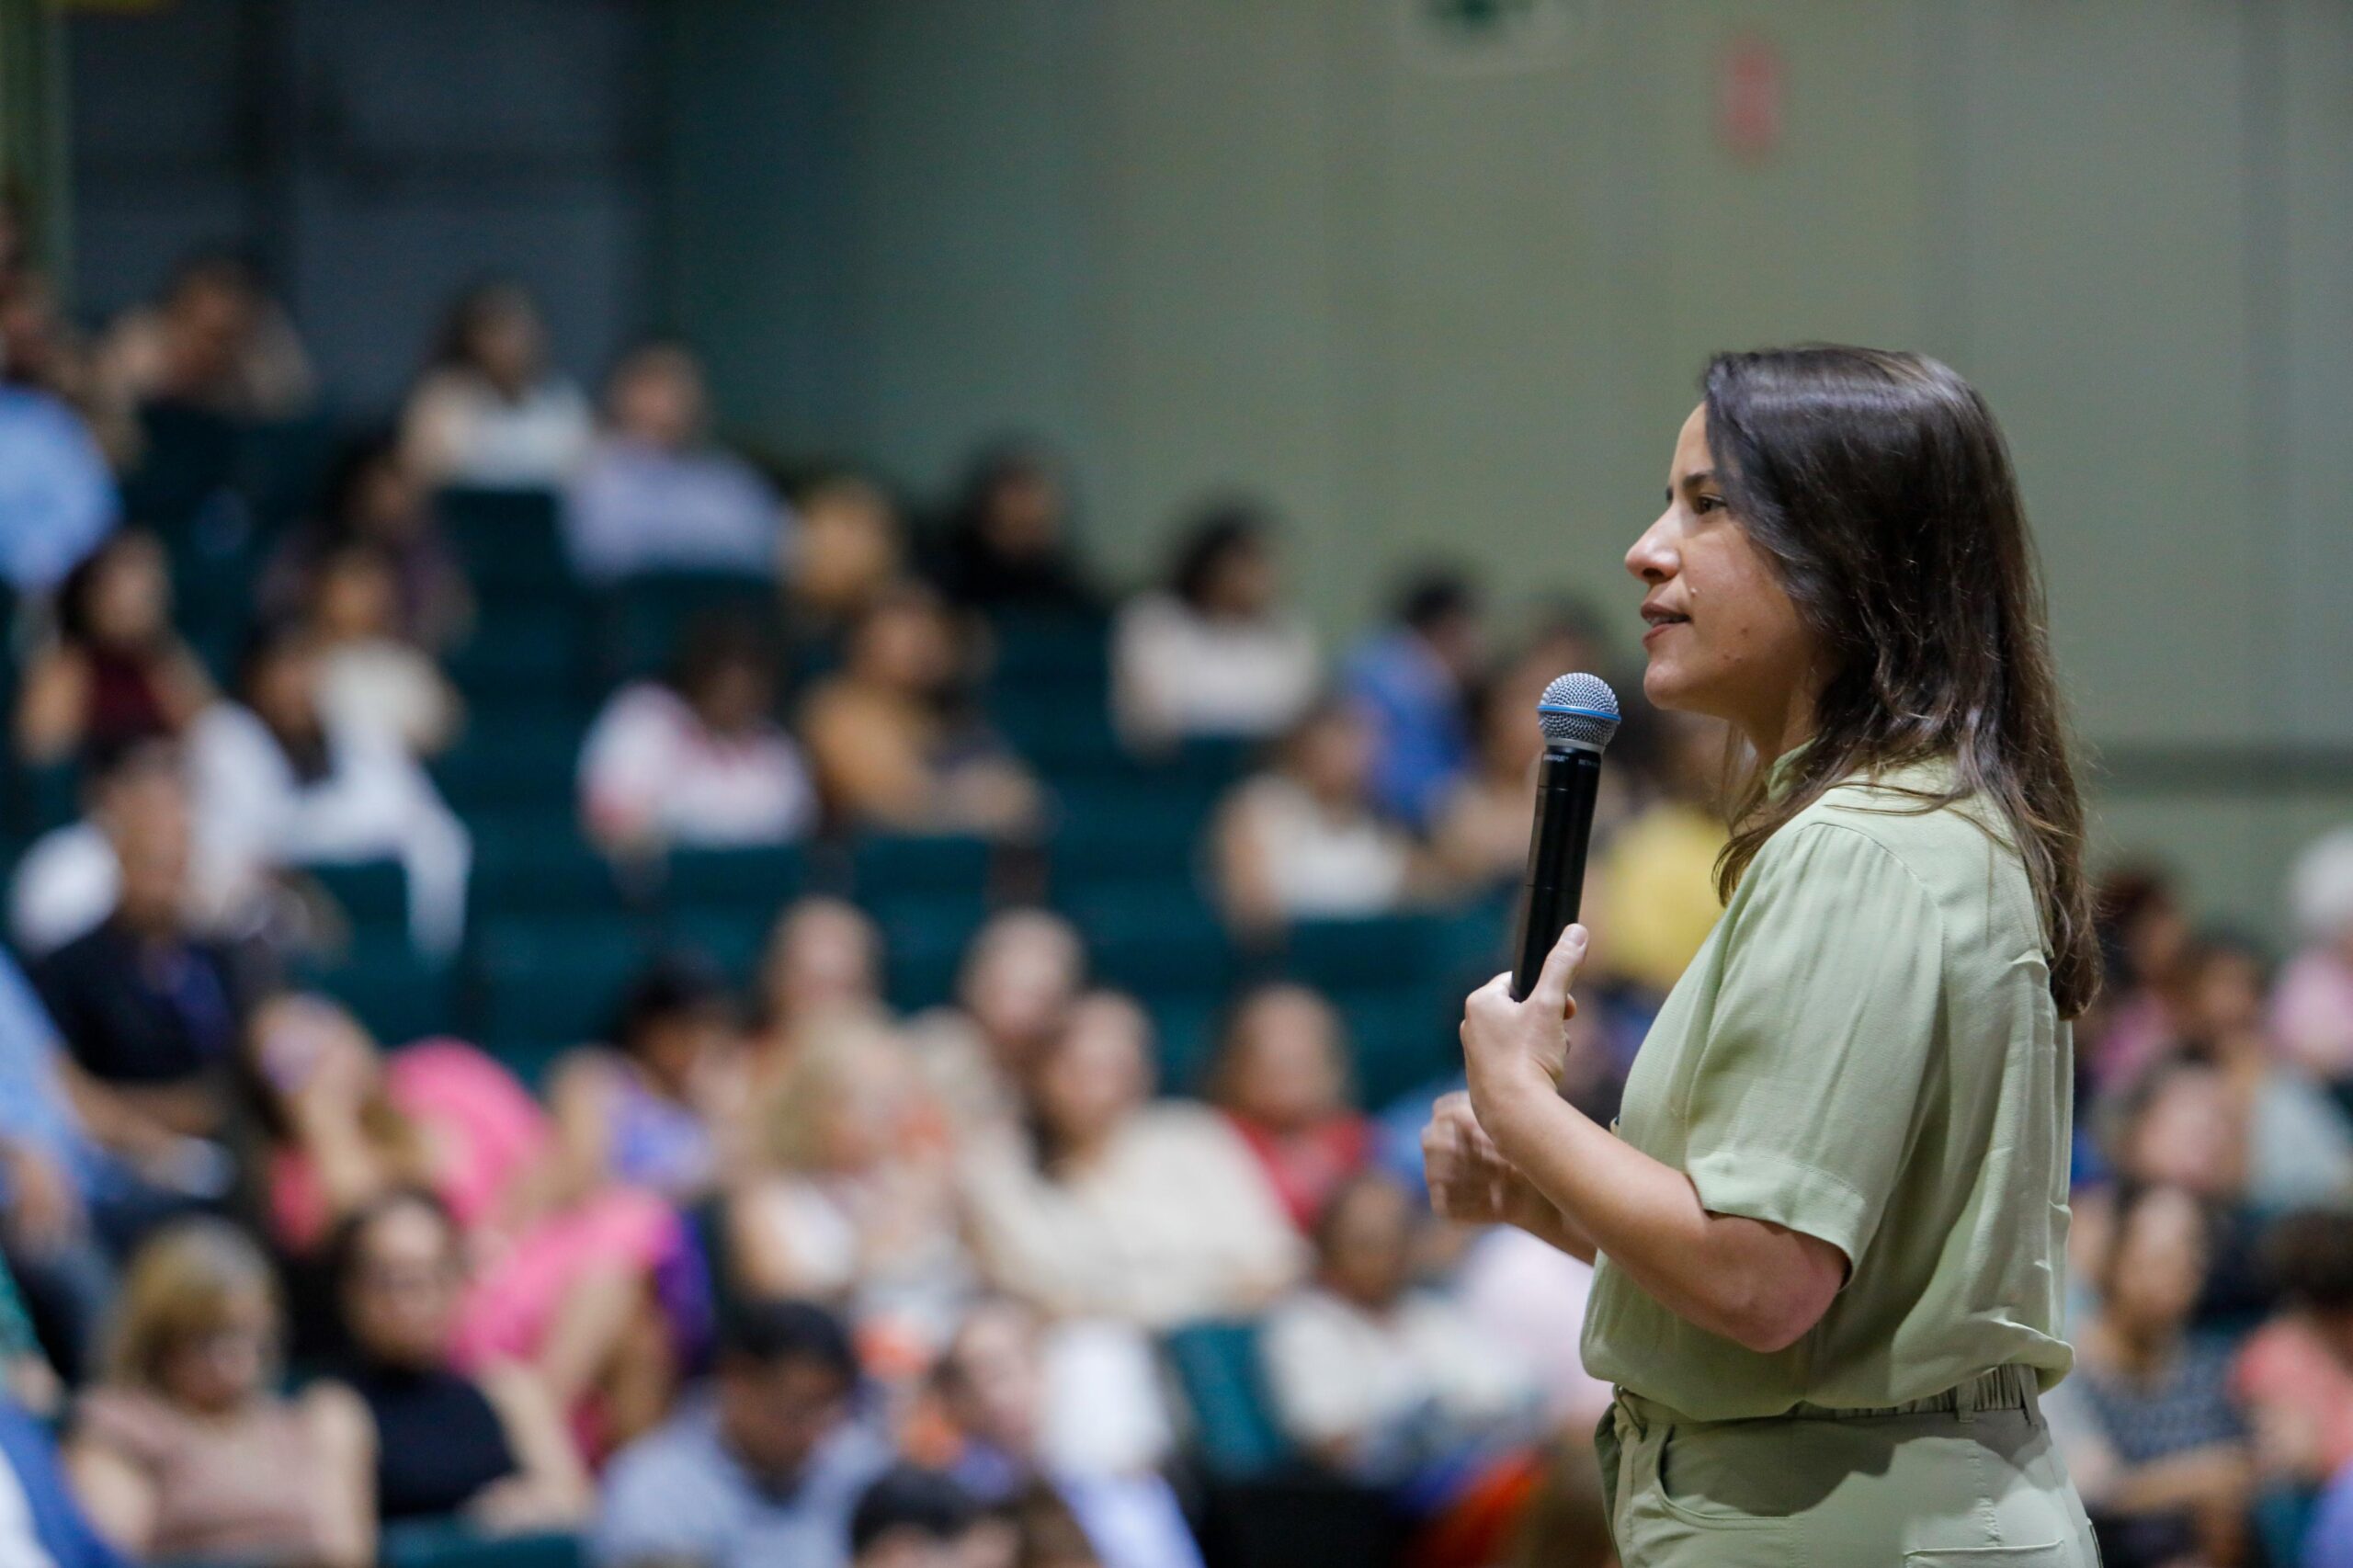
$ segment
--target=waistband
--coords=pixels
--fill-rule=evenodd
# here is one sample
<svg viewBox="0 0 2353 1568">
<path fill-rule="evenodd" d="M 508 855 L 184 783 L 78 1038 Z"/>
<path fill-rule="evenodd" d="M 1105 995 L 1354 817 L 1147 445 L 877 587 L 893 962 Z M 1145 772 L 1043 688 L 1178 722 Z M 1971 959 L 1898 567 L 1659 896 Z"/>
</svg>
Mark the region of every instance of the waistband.
<svg viewBox="0 0 2353 1568">
<path fill-rule="evenodd" d="M 2039 1415 L 2039 1375 L 2033 1367 L 2014 1363 L 1997 1367 L 1944 1391 L 1918 1400 L 1886 1407 L 1830 1407 L 1802 1402 L 1777 1415 L 1755 1419 L 1852 1419 L 1930 1414 L 1969 1415 L 1981 1410 L 2026 1410 L 2031 1415 Z M 1639 1430 L 1655 1422 L 1672 1425 L 1698 1424 L 1668 1407 L 1620 1386 L 1614 1392 L 1619 1407 Z"/>
</svg>

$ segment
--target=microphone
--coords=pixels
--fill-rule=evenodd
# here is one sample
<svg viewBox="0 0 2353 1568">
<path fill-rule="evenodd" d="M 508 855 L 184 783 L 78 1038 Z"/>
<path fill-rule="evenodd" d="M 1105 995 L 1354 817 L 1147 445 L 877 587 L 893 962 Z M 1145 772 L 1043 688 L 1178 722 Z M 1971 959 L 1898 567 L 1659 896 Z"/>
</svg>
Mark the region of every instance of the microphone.
<svg viewBox="0 0 2353 1568">
<path fill-rule="evenodd" d="M 1577 920 L 1597 790 L 1600 756 L 1621 722 L 1618 700 L 1608 685 L 1593 675 L 1576 672 L 1557 677 L 1545 688 L 1537 709 L 1547 747 L 1540 764 L 1529 851 L 1521 902 L 1511 993 L 1516 1001 L 1525 1001 L 1564 928 Z"/>
</svg>

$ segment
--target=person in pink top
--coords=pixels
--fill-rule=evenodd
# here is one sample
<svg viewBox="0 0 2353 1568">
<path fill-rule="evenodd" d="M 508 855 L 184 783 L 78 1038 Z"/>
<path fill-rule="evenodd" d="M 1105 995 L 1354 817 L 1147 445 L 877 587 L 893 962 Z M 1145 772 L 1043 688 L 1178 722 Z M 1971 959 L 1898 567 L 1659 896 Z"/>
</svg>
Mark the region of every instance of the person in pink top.
<svg viewBox="0 0 2353 1568">
<path fill-rule="evenodd" d="M 2303 849 L 2290 876 L 2290 902 L 2303 946 L 2279 974 L 2272 1002 L 2271 1028 L 2284 1051 L 2308 1071 L 2337 1086 L 2340 1098 L 2353 1098 L 2353 825 L 2330 832 Z"/>
<path fill-rule="evenodd" d="M 2353 1211 L 2322 1208 L 2282 1221 L 2268 1241 L 2274 1269 L 2290 1307 L 2254 1334 L 2239 1353 L 2233 1373 L 2233 1392 L 2247 1412 L 2256 1436 L 2258 1464 L 2266 1481 L 2293 1488 L 2315 1487 L 2353 1467 Z"/>
<path fill-rule="evenodd" d="M 618 1186 L 574 1191 L 551 1119 L 510 1072 L 474 1047 L 452 1039 L 426 1040 L 385 1056 L 345 1011 L 318 996 L 283 995 L 259 1009 L 249 1037 L 249 1064 L 272 1147 L 266 1176 L 270 1221 L 278 1243 L 298 1256 L 315 1253 L 338 1222 L 398 1187 L 426 1187 L 449 1207 L 471 1256 L 471 1279 L 453 1330 L 452 1362 L 465 1371 L 508 1360 L 534 1366 L 591 1448 L 622 1440 L 660 1418 L 674 1382 L 668 1333 L 652 1288 L 655 1269 L 686 1244 L 678 1217 L 654 1194 Z"/>
</svg>

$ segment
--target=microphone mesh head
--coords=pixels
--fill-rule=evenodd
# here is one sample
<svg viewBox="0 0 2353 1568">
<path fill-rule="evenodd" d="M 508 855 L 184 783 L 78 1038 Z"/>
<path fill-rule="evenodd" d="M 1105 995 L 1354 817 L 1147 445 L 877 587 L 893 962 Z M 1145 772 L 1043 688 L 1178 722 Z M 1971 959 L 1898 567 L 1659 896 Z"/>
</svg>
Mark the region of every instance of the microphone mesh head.
<svg viewBox="0 0 2353 1568">
<path fill-rule="evenodd" d="M 1571 673 L 1555 678 L 1544 690 L 1538 707 L 1540 726 L 1548 744 L 1576 745 L 1597 752 L 1605 748 L 1620 724 L 1620 713 L 1616 696 L 1605 681 L 1588 673 Z"/>
</svg>

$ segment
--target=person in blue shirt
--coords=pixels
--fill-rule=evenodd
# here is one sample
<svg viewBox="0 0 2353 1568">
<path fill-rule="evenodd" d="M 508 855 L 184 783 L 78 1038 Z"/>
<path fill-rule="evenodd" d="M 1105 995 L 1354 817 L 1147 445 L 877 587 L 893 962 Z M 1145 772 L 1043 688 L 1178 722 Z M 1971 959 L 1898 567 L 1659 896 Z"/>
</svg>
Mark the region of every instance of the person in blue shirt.
<svg viewBox="0 0 2353 1568">
<path fill-rule="evenodd" d="M 66 1485 L 51 1440 L 43 1426 L 6 1398 L 0 1395 L 0 1562 L 57 1568 L 131 1568 L 127 1561 L 96 1533 Z"/>
<path fill-rule="evenodd" d="M 20 594 L 44 594 L 56 586 L 118 524 L 119 512 L 118 490 L 97 441 L 72 408 L 48 392 L 19 385 L 0 385 L 0 575 Z"/>
<path fill-rule="evenodd" d="M 715 1375 L 707 1396 L 690 1400 L 667 1423 L 622 1450 L 609 1467 L 589 1554 L 596 1568 L 845 1568 L 849 1562 L 851 1517 L 867 1487 L 894 1462 L 892 1446 L 859 1409 L 859 1370 L 847 1330 L 830 1312 L 805 1301 L 774 1301 L 745 1304 L 722 1327 Z"/>
<path fill-rule="evenodd" d="M 1373 794 L 1379 806 L 1418 832 L 1427 828 L 1472 757 L 1465 694 L 1481 658 L 1480 599 L 1468 579 L 1451 571 L 1434 570 L 1410 580 L 1399 598 L 1394 624 L 1357 649 L 1343 669 L 1344 690 L 1370 718 L 1374 738 Z"/>
</svg>

